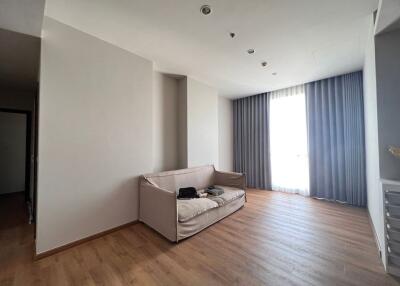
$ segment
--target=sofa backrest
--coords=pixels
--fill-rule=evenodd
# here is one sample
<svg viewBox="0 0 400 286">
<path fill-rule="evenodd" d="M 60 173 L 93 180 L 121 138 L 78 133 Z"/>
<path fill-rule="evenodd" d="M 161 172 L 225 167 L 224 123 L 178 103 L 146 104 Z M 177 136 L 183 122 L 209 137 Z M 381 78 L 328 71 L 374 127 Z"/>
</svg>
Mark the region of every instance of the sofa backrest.
<svg viewBox="0 0 400 286">
<path fill-rule="evenodd" d="M 209 186 L 213 185 L 214 179 L 214 172 L 215 170 L 213 165 L 206 165 L 208 166 L 197 167 L 184 169 L 144 175 L 143 177 L 148 181 L 154 185 L 165 190 L 178 192 L 179 188 L 188 187 L 194 187 L 197 189 L 203 189 Z"/>
</svg>

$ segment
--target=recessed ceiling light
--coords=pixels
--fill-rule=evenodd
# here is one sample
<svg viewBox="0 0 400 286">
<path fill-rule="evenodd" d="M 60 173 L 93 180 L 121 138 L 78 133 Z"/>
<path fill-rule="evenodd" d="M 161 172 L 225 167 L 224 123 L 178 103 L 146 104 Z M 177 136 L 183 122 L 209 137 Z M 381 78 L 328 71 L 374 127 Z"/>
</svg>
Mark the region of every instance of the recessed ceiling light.
<svg viewBox="0 0 400 286">
<path fill-rule="evenodd" d="M 208 5 L 203 5 L 200 10 L 202 14 L 207 15 L 211 14 L 212 11 L 210 6 Z"/>
<path fill-rule="evenodd" d="M 247 53 L 250 54 L 254 54 L 255 52 L 255 50 L 254 49 L 251 49 L 247 50 Z"/>
<path fill-rule="evenodd" d="M 273 72 L 272 75 L 276 76 L 278 74 L 275 72 Z"/>
<path fill-rule="evenodd" d="M 267 65 L 267 63 L 268 62 L 264 61 L 260 64 L 264 67 L 268 66 Z"/>
</svg>

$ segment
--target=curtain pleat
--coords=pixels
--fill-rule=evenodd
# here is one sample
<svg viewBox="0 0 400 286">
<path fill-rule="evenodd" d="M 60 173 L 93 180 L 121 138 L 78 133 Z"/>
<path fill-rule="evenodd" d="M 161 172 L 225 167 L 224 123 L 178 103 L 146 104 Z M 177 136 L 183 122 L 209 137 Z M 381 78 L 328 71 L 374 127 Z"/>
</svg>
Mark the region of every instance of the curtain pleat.
<svg viewBox="0 0 400 286">
<path fill-rule="evenodd" d="M 247 186 L 262 189 L 270 189 L 270 172 L 268 128 L 268 112 L 269 104 L 268 93 L 258 95 L 235 100 L 233 103 L 234 109 L 234 170 L 237 172 L 245 173 L 247 178 Z"/>
<path fill-rule="evenodd" d="M 364 119 L 363 102 L 363 94 L 362 71 L 306 84 L 307 117 L 308 127 L 309 160 L 310 172 L 310 196 L 345 202 L 358 206 L 365 206 L 367 201 L 366 194 L 365 159 Z"/>
</svg>

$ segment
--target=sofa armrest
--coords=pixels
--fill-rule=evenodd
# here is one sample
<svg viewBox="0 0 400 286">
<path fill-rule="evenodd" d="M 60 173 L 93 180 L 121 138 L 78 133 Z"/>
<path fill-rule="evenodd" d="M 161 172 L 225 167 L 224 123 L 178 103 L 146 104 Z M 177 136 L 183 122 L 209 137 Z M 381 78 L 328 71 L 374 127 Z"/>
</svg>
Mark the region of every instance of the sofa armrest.
<svg viewBox="0 0 400 286">
<path fill-rule="evenodd" d="M 172 241 L 177 241 L 177 210 L 176 193 L 161 189 L 149 183 L 146 179 L 142 178 L 140 184 L 140 193 L 139 220 L 151 227 Z"/>
<path fill-rule="evenodd" d="M 227 172 L 215 171 L 214 183 L 217 185 L 223 185 L 238 188 L 244 190 L 246 189 L 246 179 L 245 174 L 232 172 Z"/>
</svg>

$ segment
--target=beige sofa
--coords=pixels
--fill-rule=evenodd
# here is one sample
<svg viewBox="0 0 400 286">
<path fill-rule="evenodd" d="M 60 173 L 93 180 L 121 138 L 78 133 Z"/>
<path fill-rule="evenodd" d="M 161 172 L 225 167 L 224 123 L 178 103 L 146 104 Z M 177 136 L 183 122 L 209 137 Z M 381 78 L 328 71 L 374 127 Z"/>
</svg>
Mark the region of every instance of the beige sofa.
<svg viewBox="0 0 400 286">
<path fill-rule="evenodd" d="M 213 165 L 144 175 L 140 178 L 140 211 L 139 220 L 146 224 L 157 231 L 171 241 L 177 242 L 183 239 L 195 234 L 239 209 L 244 205 L 246 199 L 245 188 L 245 175 L 240 173 L 222 172 L 216 171 Z M 224 194 L 220 196 L 187 200 L 177 200 L 177 193 L 180 187 L 194 187 L 200 192 L 211 185 L 218 186 L 224 189 Z"/>
</svg>

